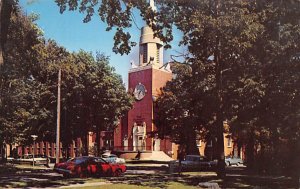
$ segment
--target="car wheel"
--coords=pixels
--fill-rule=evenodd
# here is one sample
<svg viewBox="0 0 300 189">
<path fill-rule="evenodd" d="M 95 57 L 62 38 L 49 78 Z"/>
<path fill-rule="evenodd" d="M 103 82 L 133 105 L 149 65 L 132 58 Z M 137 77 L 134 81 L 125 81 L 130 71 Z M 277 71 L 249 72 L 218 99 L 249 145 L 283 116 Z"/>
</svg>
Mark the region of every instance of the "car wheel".
<svg viewBox="0 0 300 189">
<path fill-rule="evenodd" d="M 82 172 L 82 173 L 79 174 L 79 177 L 82 178 L 86 178 L 88 176 L 86 174 Z"/>
<path fill-rule="evenodd" d="M 79 172 L 79 177 L 82 178 L 87 178 L 88 176 L 88 171 L 86 170 L 81 170 L 80 174 Z"/>
<path fill-rule="evenodd" d="M 50 168 L 49 164 L 44 164 L 45 167 Z"/>
<path fill-rule="evenodd" d="M 70 178 L 70 175 L 66 173 L 63 173 L 63 177 L 66 178 Z"/>
<path fill-rule="evenodd" d="M 237 164 L 238 166 L 242 166 L 244 164 L 242 162 L 238 162 Z"/>
<path fill-rule="evenodd" d="M 114 173 L 113 176 L 117 177 L 121 176 L 122 172 L 121 169 L 117 169 Z"/>
<path fill-rule="evenodd" d="M 229 161 L 224 162 L 226 163 L 226 166 L 230 166 L 231 165 Z"/>
</svg>

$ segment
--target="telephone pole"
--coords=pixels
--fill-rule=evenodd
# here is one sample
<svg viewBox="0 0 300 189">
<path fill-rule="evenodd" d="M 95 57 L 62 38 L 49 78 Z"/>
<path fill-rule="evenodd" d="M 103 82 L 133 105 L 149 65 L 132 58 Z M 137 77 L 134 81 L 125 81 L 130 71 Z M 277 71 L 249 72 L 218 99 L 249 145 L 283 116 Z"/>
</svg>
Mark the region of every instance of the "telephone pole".
<svg viewBox="0 0 300 189">
<path fill-rule="evenodd" d="M 56 141 L 56 163 L 59 163 L 60 155 L 60 120 L 61 110 L 60 112 L 61 108 L 61 68 L 59 68 L 58 77 L 58 83 L 57 100 L 57 124 Z"/>
</svg>

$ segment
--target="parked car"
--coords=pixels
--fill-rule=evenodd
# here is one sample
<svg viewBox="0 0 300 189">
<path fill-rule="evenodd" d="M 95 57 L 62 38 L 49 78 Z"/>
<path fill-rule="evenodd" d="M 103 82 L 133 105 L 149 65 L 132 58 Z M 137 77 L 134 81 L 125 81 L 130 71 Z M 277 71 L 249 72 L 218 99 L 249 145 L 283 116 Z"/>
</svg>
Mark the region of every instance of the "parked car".
<svg viewBox="0 0 300 189">
<path fill-rule="evenodd" d="M 105 160 L 110 163 L 118 163 L 125 164 L 126 161 L 124 160 L 126 159 L 120 158 L 116 155 L 114 154 L 103 154 L 101 157 Z"/>
<path fill-rule="evenodd" d="M 225 162 L 227 166 L 236 165 L 243 165 L 244 162 L 243 161 L 240 157 L 232 156 L 229 156 L 225 157 Z"/>
<path fill-rule="evenodd" d="M 56 163 L 54 166 L 54 171 L 59 172 L 57 173 L 63 174 L 64 177 L 87 177 L 92 176 L 96 177 L 105 176 L 119 176 L 126 171 L 126 167 L 125 164 L 122 164 L 110 163 L 104 160 L 103 158 L 99 157 L 81 156 L 83 157 L 78 157 L 74 158 L 62 163 Z"/>
<path fill-rule="evenodd" d="M 7 156 L 7 162 L 9 163 L 13 163 L 15 161 L 14 157 L 9 156 L 8 158 Z"/>
<path fill-rule="evenodd" d="M 33 154 L 27 154 L 23 155 L 23 156 L 13 160 L 13 163 L 20 164 L 28 164 L 33 165 L 33 161 L 34 163 L 34 165 L 44 165 L 48 167 L 49 165 L 49 158 L 45 156 L 41 155 L 34 155 L 33 157 Z"/>
<path fill-rule="evenodd" d="M 213 161 L 210 160 L 204 156 L 194 155 L 186 155 L 185 160 L 181 161 L 181 170 L 184 171 L 196 171 L 208 169 L 216 167 L 217 163 L 217 160 L 213 160 Z M 173 171 L 179 168 L 179 161 L 177 160 L 175 161 L 173 161 L 169 164 L 170 168 L 170 169 L 174 169 Z"/>
</svg>

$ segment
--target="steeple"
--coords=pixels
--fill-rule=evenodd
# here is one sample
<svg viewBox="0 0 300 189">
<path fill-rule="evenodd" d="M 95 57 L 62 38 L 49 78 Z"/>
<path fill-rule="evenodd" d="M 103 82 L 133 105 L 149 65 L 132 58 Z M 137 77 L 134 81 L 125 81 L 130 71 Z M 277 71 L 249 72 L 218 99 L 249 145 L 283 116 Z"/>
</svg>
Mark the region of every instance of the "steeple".
<svg viewBox="0 0 300 189">
<path fill-rule="evenodd" d="M 162 66 L 163 64 L 163 45 L 162 41 L 159 38 L 155 37 L 154 39 L 154 33 L 152 29 L 152 28 L 147 25 L 141 29 L 140 45 L 139 52 L 139 66 L 153 65 L 157 65 Z M 149 3 L 153 11 L 156 11 L 155 3 L 154 0 L 150 0 Z"/>
<path fill-rule="evenodd" d="M 149 5 L 150 3 L 150 7 L 151 7 L 153 11 L 156 11 L 156 9 L 155 5 L 154 0 L 150 0 Z"/>
</svg>

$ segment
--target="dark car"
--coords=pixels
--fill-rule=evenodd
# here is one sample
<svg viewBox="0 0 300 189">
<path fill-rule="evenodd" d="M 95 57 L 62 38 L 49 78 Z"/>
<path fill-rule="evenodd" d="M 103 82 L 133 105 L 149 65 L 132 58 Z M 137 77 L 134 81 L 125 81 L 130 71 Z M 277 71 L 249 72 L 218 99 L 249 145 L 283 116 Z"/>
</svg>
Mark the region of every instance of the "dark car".
<svg viewBox="0 0 300 189">
<path fill-rule="evenodd" d="M 74 158 L 62 163 L 56 163 L 54 167 L 55 171 L 61 174 L 65 177 L 88 177 L 93 176 L 91 177 L 110 176 L 119 176 L 126 171 L 126 166 L 123 164 L 115 164 L 106 162 L 103 158 L 98 157 L 82 156 L 83 157 L 78 157 Z"/>
<path fill-rule="evenodd" d="M 209 169 L 214 169 L 217 165 L 217 161 L 215 160 L 210 161 L 207 157 L 198 155 L 186 155 L 185 160 L 181 161 L 181 170 L 184 171 L 199 171 Z M 179 168 L 179 161 L 177 160 L 170 163 L 169 166 L 176 169 Z"/>
<path fill-rule="evenodd" d="M 182 161 L 182 166 L 185 167 L 193 169 L 194 167 L 194 169 L 199 168 L 197 169 L 213 167 L 217 165 L 217 161 L 210 161 L 207 157 L 203 156 L 195 155 L 187 155 L 184 161 Z"/>
</svg>

